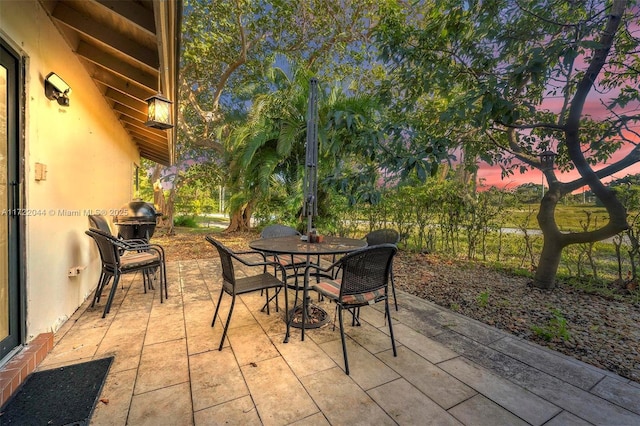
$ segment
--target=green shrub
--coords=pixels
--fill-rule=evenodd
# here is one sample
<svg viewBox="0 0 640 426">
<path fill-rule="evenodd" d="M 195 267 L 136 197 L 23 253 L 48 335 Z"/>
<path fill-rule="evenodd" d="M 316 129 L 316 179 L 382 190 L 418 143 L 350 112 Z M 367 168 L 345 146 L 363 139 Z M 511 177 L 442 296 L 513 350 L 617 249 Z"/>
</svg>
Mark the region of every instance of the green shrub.
<svg viewBox="0 0 640 426">
<path fill-rule="evenodd" d="M 193 216 L 180 216 L 175 218 L 174 219 L 174 226 L 179 227 L 197 228 L 198 224 Z"/>
</svg>

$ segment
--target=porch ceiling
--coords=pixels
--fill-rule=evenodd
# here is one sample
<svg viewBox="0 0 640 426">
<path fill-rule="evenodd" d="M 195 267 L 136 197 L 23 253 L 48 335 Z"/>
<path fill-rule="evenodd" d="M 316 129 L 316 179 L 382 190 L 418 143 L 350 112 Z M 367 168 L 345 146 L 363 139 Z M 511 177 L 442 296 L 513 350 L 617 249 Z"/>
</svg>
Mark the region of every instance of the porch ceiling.
<svg viewBox="0 0 640 426">
<path fill-rule="evenodd" d="M 175 129 L 159 130 L 145 126 L 147 111 L 147 98 L 160 92 L 173 103 L 173 121 L 175 125 L 177 114 L 177 88 L 180 28 L 182 13 L 182 0 L 39 0 L 53 22 L 92 78 L 124 128 L 138 147 L 141 156 L 164 165 L 173 164 L 176 133 Z"/>
</svg>

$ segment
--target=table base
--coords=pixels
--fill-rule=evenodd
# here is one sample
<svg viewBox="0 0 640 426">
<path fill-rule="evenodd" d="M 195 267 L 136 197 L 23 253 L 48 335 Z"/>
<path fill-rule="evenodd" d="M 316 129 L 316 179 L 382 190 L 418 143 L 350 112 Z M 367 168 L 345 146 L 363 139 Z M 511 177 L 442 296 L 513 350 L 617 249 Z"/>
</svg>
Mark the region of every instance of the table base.
<svg viewBox="0 0 640 426">
<path fill-rule="evenodd" d="M 329 322 L 329 316 L 326 311 L 319 307 L 314 305 L 308 305 L 307 309 L 308 311 L 306 319 L 308 319 L 304 326 L 305 329 L 313 329 L 321 327 Z M 303 310 L 302 306 L 298 306 L 289 312 L 291 320 L 291 326 L 295 328 L 302 328 L 302 316 Z"/>
</svg>

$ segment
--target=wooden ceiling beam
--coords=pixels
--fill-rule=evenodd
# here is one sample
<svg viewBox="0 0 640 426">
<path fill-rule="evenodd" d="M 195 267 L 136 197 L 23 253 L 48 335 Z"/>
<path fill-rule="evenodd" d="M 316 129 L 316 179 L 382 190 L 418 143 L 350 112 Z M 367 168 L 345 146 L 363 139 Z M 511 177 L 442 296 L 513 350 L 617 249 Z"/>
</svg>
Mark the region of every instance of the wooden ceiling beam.
<svg viewBox="0 0 640 426">
<path fill-rule="evenodd" d="M 151 150 L 155 150 L 156 151 L 161 152 L 166 149 L 167 144 L 159 144 L 152 141 L 142 136 L 131 134 L 132 138 L 132 139 L 140 141 L 147 147 Z"/>
<path fill-rule="evenodd" d="M 91 77 L 96 81 L 108 87 L 139 100 L 144 101 L 158 92 L 152 89 L 131 84 L 129 81 L 118 75 L 113 73 L 106 69 L 101 67 L 96 67 Z"/>
<path fill-rule="evenodd" d="M 147 68 L 151 71 L 157 70 L 159 66 L 159 60 L 157 52 L 155 52 L 118 33 L 85 15 L 62 3 L 60 3 L 55 9 L 52 17 L 62 24 L 80 33 L 103 47 L 120 53 L 127 56 L 141 65 Z"/>
<path fill-rule="evenodd" d="M 104 96 L 109 99 L 115 102 L 129 107 L 141 111 L 146 111 L 147 107 L 147 103 L 141 100 L 126 95 L 119 91 L 113 89 L 107 86 Z"/>
<path fill-rule="evenodd" d="M 136 133 L 157 141 L 166 144 L 167 140 L 166 130 L 164 134 L 158 134 L 154 131 L 164 131 L 162 130 L 155 129 L 145 126 L 143 122 L 135 121 L 128 116 L 127 119 L 123 120 L 124 128 L 128 131 Z"/>
<path fill-rule="evenodd" d="M 77 48 L 77 54 L 83 58 L 134 83 L 150 90 L 157 91 L 158 82 L 157 80 L 158 70 L 153 75 L 143 71 L 123 62 L 122 60 L 85 42 L 80 42 Z"/>
<path fill-rule="evenodd" d="M 153 14 L 150 14 L 149 11 L 142 6 L 132 1 L 128 2 L 125 2 L 121 0 L 96 0 L 97 3 L 120 15 L 142 30 L 146 31 L 151 35 L 155 37 L 156 32 Z"/>
<path fill-rule="evenodd" d="M 115 111 L 126 115 L 137 120 L 144 122 L 147 120 L 147 115 L 138 110 L 129 107 L 121 104 L 117 104 L 113 106 L 114 111 Z"/>
<path fill-rule="evenodd" d="M 167 157 L 163 154 L 157 154 L 150 152 L 147 151 L 138 146 L 138 148 L 141 157 L 146 158 L 150 160 L 160 164 L 167 165 L 169 164 Z"/>
<path fill-rule="evenodd" d="M 147 138 L 141 137 L 137 135 L 129 134 L 139 147 L 143 147 L 150 151 L 161 153 L 166 150 L 167 146 L 166 144 L 159 144 L 149 140 Z"/>
<path fill-rule="evenodd" d="M 129 127 L 133 127 L 142 131 L 146 134 L 151 135 L 159 140 L 166 141 L 167 139 L 167 131 L 163 130 L 152 128 L 145 125 L 145 121 L 138 120 L 132 117 L 122 114 L 120 117 L 120 121 L 124 124 L 125 130 Z"/>
<path fill-rule="evenodd" d="M 128 124 L 124 127 L 129 133 L 134 134 L 152 142 L 160 146 L 167 146 L 167 138 L 165 137 L 163 138 L 159 136 L 149 132 L 147 132 L 139 127 Z"/>
</svg>

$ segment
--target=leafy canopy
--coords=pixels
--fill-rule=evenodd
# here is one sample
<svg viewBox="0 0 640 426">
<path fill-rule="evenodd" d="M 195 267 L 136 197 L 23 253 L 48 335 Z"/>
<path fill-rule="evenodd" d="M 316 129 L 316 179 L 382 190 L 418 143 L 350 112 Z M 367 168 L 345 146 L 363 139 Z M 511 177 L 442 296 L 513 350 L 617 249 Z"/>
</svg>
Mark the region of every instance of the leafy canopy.
<svg viewBox="0 0 640 426">
<path fill-rule="evenodd" d="M 537 155 L 550 148 L 558 152 L 556 165 L 563 171 L 576 167 L 567 152 L 566 131 L 572 117 L 579 116 L 579 143 L 589 165 L 601 164 L 639 135 L 632 125 L 638 121 L 639 94 L 637 84 L 640 61 L 638 53 L 638 8 L 630 4 L 625 11 L 624 28 L 616 34 L 614 45 L 601 74 L 593 77 L 594 89 L 585 108 L 579 88 L 589 64 L 601 48 L 600 35 L 609 17 L 611 3 L 598 0 L 575 1 L 553 0 L 498 0 L 480 1 L 437 0 L 408 3 L 400 1 L 388 4 L 376 33 L 382 58 L 392 71 L 386 90 L 397 99 L 396 108 L 409 115 L 426 114 L 441 125 L 431 125 L 428 131 L 451 149 L 463 147 L 467 157 L 501 165 L 505 174 L 540 166 Z"/>
</svg>

